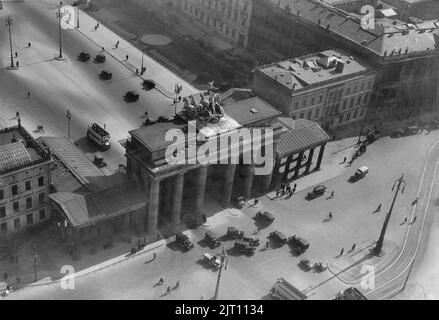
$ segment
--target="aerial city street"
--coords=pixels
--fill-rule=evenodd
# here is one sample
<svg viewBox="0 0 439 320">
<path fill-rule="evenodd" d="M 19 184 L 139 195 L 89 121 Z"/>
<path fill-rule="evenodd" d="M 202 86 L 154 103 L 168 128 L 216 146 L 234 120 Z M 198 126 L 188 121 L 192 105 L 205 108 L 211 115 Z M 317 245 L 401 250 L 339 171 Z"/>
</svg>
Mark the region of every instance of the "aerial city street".
<svg viewBox="0 0 439 320">
<path fill-rule="evenodd" d="M 439 300 L 439 254 L 435 245 L 439 238 L 439 22 L 439 1 L 429 0 L 66 0 L 0 1 L 0 219 L 0 300 L 391 300 Z"/>
</svg>

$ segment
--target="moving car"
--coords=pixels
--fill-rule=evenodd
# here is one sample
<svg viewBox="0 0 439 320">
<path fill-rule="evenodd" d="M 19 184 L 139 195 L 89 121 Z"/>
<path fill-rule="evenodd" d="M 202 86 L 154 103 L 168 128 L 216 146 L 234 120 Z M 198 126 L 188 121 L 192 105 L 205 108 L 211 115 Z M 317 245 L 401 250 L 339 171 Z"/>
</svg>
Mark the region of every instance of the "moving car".
<svg viewBox="0 0 439 320">
<path fill-rule="evenodd" d="M 205 236 L 205 240 L 208 242 L 209 246 L 215 248 L 220 246 L 221 245 L 220 241 L 217 240 L 217 236 L 211 231 L 206 231 Z"/>
<path fill-rule="evenodd" d="M 95 57 L 94 61 L 98 63 L 104 63 L 106 60 L 106 56 L 103 54 L 99 54 Z"/>
<path fill-rule="evenodd" d="M 78 57 L 79 60 L 83 62 L 85 62 L 89 60 L 90 60 L 90 54 L 85 52 L 81 52 Z"/>
<path fill-rule="evenodd" d="M 143 81 L 143 87 L 148 90 L 150 90 L 154 88 L 155 88 L 156 84 L 155 81 L 154 81 L 150 79 L 146 79 L 144 80 Z"/>
<path fill-rule="evenodd" d="M 280 246 L 282 246 L 286 243 L 288 242 L 288 237 L 284 234 L 281 232 L 276 230 L 270 233 L 270 236 L 272 239 L 280 244 Z"/>
<path fill-rule="evenodd" d="M 355 182 L 365 177 L 367 174 L 369 170 L 368 167 L 364 166 L 362 166 L 356 170 L 353 176 L 350 177 L 350 181 L 353 182 Z"/>
<path fill-rule="evenodd" d="M 101 79 L 108 80 L 112 78 L 112 73 L 108 72 L 104 70 L 102 72 L 101 70 L 100 77 Z"/>
<path fill-rule="evenodd" d="M 135 91 L 127 91 L 125 95 L 125 99 L 130 102 L 136 102 L 139 98 L 139 94 Z"/>
<path fill-rule="evenodd" d="M 236 238 L 241 239 L 244 235 L 244 231 L 241 231 L 237 229 L 234 227 L 228 227 L 227 232 L 227 236 L 231 238 Z"/>
<path fill-rule="evenodd" d="M 181 248 L 182 246 L 183 251 L 187 251 L 193 248 L 194 246 L 192 242 L 190 241 L 188 236 L 183 233 L 177 233 L 176 236 L 176 242 Z"/>
<path fill-rule="evenodd" d="M 304 270 L 309 271 L 313 268 L 313 263 L 312 265 L 308 259 L 302 259 L 300 262 L 300 264 Z"/>
<path fill-rule="evenodd" d="M 263 211 L 259 211 L 256 213 L 256 217 L 260 218 L 268 222 L 273 222 L 275 219 L 274 215 L 271 213 L 267 211 L 261 212 Z"/>
<path fill-rule="evenodd" d="M 299 254 L 301 254 L 305 252 L 309 247 L 310 245 L 308 241 L 302 238 L 295 235 L 288 239 L 289 242 Z"/>
<path fill-rule="evenodd" d="M 321 196 L 326 192 L 326 187 L 323 185 L 318 185 L 314 187 L 312 191 L 307 194 L 307 199 L 311 200 Z"/>
</svg>

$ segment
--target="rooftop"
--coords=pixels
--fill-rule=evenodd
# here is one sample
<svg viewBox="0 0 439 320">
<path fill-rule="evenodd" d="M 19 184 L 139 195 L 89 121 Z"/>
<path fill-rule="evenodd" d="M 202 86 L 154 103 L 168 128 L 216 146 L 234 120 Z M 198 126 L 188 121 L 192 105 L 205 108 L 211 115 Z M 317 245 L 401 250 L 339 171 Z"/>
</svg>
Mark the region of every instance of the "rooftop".
<svg viewBox="0 0 439 320">
<path fill-rule="evenodd" d="M 16 126 L 14 127 L 7 128 L 0 130 L 0 173 L 11 171 L 49 160 L 50 156 L 46 151 L 41 148 L 31 136 L 23 127 Z"/>
<path fill-rule="evenodd" d="M 373 70 L 369 64 L 354 57 L 342 50 L 329 50 L 319 53 L 313 54 L 283 61 L 263 67 L 259 70 L 291 90 L 297 90 L 321 83 L 334 80 L 348 76 L 354 76 L 358 74 Z"/>
<path fill-rule="evenodd" d="M 321 27 L 342 37 L 350 40 L 364 47 L 366 51 L 370 51 L 380 56 L 384 56 L 388 54 L 393 50 L 397 52 L 400 48 L 404 53 L 407 48 L 409 54 L 422 52 L 435 49 L 436 43 L 431 30 L 422 33 L 418 30 L 410 30 L 407 34 L 408 26 L 397 29 L 391 26 L 384 26 L 377 22 L 374 29 L 362 29 L 360 19 L 357 15 L 348 13 L 342 10 L 335 8 L 328 4 L 315 0 L 265 0 L 274 6 L 283 9 L 290 8 L 291 14 L 307 22 Z M 390 32 L 392 36 L 387 36 Z"/>
</svg>

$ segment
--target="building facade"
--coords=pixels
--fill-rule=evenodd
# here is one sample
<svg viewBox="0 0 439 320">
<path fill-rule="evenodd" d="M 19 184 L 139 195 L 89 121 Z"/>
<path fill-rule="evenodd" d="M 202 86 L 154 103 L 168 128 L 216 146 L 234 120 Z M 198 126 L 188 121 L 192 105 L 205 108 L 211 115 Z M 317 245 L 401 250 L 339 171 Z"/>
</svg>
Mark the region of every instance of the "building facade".
<svg viewBox="0 0 439 320">
<path fill-rule="evenodd" d="M 377 70 L 367 63 L 347 54 L 340 50 L 328 50 L 323 52 L 300 57 L 264 66 L 255 71 L 252 84 L 252 89 L 256 94 L 269 101 L 286 115 L 294 119 L 305 119 L 317 122 L 325 129 L 346 125 L 352 122 L 363 120 L 372 96 Z"/>
<path fill-rule="evenodd" d="M 49 152 L 39 146 L 36 142 L 24 128 L 20 126 L 8 128 L 0 130 L 0 237 L 6 238 L 20 231 L 50 221 L 50 206 L 49 197 L 51 181 L 50 177 L 53 163 Z"/>
</svg>

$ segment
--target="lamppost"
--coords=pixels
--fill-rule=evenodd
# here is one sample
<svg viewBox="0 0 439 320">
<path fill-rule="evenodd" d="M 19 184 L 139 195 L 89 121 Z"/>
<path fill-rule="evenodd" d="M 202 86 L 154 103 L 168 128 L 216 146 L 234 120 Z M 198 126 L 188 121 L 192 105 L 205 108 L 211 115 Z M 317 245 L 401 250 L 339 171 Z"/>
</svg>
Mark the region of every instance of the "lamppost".
<svg viewBox="0 0 439 320">
<path fill-rule="evenodd" d="M 360 144 L 361 140 L 361 138 L 363 131 L 364 125 L 364 121 L 363 119 L 362 123 L 358 139 L 357 144 Z"/>
<path fill-rule="evenodd" d="M 9 33 L 10 51 L 11 64 L 11 68 L 15 67 L 14 66 L 13 54 L 12 43 L 11 31 L 12 19 L 9 17 L 7 17 L 6 22 L 6 26 L 8 27 Z"/>
<path fill-rule="evenodd" d="M 220 282 L 222 270 L 224 266 L 224 270 L 228 269 L 227 268 L 228 261 L 227 254 L 224 248 L 224 246 L 221 255 L 221 259 L 220 266 L 218 274 L 216 286 L 215 290 L 215 294 L 213 300 L 217 300 L 218 296 Z M 224 264 L 225 262 L 225 266 Z"/>
<path fill-rule="evenodd" d="M 35 277 L 35 281 L 36 283 L 38 279 L 37 278 L 37 258 L 38 256 L 35 252 L 34 257 L 34 269 Z"/>
<path fill-rule="evenodd" d="M 148 48 L 149 47 L 145 47 L 142 51 L 141 64 L 141 75 L 143 75 L 146 68 L 144 66 L 144 53 Z"/>
<path fill-rule="evenodd" d="M 71 114 L 69 110 L 67 110 L 66 115 L 67 122 L 68 128 L 68 138 L 70 141 L 70 123 L 72 119 L 72 118 Z"/>
<path fill-rule="evenodd" d="M 177 83 L 176 85 L 175 83 L 175 87 L 174 94 L 175 92 L 174 107 L 174 115 L 176 115 L 177 111 L 176 111 L 177 109 L 178 97 L 182 90 L 182 85 L 181 85 Z"/>
<path fill-rule="evenodd" d="M 58 59 L 63 59 L 62 50 L 62 40 L 61 23 L 62 17 L 63 15 L 61 11 L 63 3 L 61 0 L 60 5 L 60 7 L 57 13 L 58 20 L 59 24 L 59 55 Z"/>
<path fill-rule="evenodd" d="M 401 193 L 403 193 L 406 185 L 406 183 L 404 179 L 402 173 L 401 177 L 396 180 L 395 181 L 392 188 L 392 192 L 396 187 L 395 195 L 394 195 L 390 209 L 386 216 L 380 235 L 375 247 L 371 249 L 371 253 L 378 256 L 382 253 L 382 248 L 385 234 L 395 202 L 399 192 L 401 189 Z"/>
</svg>

